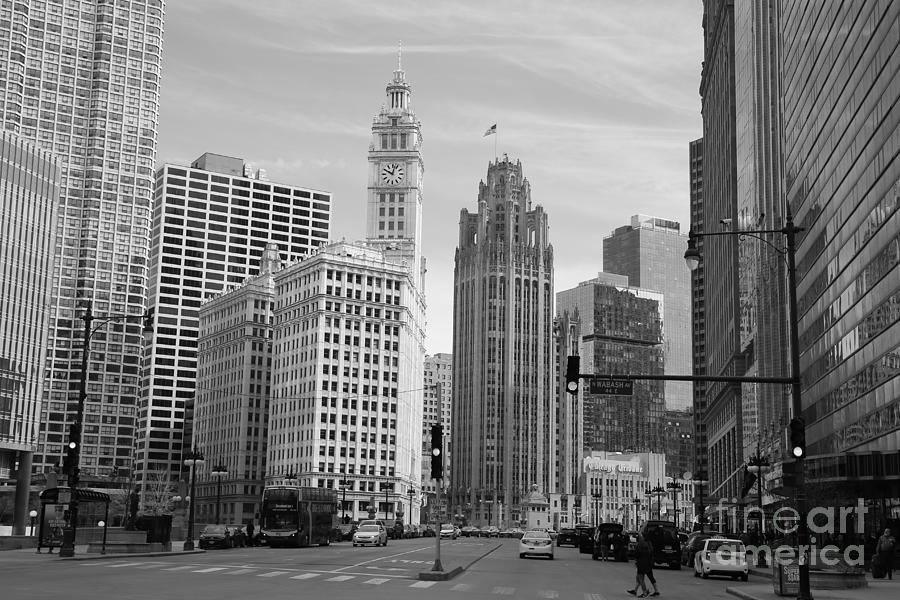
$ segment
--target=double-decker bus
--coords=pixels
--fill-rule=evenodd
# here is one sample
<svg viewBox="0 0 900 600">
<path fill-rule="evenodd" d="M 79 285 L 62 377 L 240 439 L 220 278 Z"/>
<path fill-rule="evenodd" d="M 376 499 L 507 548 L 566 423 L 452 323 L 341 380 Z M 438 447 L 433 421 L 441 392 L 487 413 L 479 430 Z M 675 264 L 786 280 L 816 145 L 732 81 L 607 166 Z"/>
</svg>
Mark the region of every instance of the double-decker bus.
<svg viewBox="0 0 900 600">
<path fill-rule="evenodd" d="M 292 546 L 299 547 L 314 545 L 329 545 L 337 510 L 337 490 L 286 484 L 284 485 L 269 485 L 264 488 L 262 498 L 260 531 L 267 544 L 272 547 Z"/>
</svg>

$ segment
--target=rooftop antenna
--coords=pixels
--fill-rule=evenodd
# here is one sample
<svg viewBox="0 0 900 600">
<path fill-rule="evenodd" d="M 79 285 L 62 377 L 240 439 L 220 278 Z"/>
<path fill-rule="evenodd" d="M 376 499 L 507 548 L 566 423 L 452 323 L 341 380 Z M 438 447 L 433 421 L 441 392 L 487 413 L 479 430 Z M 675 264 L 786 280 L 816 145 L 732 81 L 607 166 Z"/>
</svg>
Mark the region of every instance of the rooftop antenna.
<svg viewBox="0 0 900 600">
<path fill-rule="evenodd" d="M 402 40 L 401 40 L 399 41 L 398 42 L 398 70 L 402 70 Z"/>
</svg>

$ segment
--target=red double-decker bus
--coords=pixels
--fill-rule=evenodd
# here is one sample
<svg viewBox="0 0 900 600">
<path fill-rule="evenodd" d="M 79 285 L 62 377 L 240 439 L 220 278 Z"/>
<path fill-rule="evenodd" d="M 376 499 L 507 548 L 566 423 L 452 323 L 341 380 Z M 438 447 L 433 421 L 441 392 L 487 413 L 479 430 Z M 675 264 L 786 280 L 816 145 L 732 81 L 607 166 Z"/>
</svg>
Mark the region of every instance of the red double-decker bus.
<svg viewBox="0 0 900 600">
<path fill-rule="evenodd" d="M 332 489 L 286 485 L 269 485 L 264 488 L 262 498 L 260 531 L 263 538 L 270 547 L 303 547 L 313 545 L 329 546 L 332 530 L 336 527 L 337 501 L 337 491 Z"/>
</svg>

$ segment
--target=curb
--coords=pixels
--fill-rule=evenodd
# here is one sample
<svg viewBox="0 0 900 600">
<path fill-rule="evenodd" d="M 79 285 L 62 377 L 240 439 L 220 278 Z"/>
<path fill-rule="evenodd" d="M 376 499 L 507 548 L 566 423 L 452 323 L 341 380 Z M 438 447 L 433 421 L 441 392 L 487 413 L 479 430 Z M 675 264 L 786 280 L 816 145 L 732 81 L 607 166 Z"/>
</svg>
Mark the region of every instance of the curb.
<svg viewBox="0 0 900 600">
<path fill-rule="evenodd" d="M 451 579 L 468 569 L 474 564 L 499 548 L 504 544 L 498 542 L 495 546 L 474 559 L 463 567 L 459 566 L 447 571 L 431 571 L 419 572 L 417 579 L 424 581 L 445 581 Z"/>
<path fill-rule="evenodd" d="M 757 596 L 753 596 L 739 588 L 727 587 L 726 589 L 726 593 L 735 596 L 744 600 L 760 600 Z"/>
<path fill-rule="evenodd" d="M 207 550 L 199 550 L 187 551 L 153 552 L 147 553 L 120 553 L 98 554 L 87 554 L 70 557 L 62 557 L 61 560 L 66 561 L 100 560 L 107 559 L 118 559 L 136 557 L 179 556 L 197 554 L 205 554 Z"/>
</svg>

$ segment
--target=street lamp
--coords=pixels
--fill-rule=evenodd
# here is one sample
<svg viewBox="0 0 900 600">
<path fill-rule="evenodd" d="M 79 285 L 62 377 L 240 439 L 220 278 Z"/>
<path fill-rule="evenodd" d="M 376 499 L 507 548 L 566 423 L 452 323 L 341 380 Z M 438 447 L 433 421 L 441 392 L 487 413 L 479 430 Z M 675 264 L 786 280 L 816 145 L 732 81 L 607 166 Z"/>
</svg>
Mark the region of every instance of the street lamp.
<svg viewBox="0 0 900 600">
<path fill-rule="evenodd" d="M 228 475 L 227 467 L 220 464 L 212 468 L 211 475 L 217 479 L 216 509 L 215 523 L 218 525 L 220 522 L 220 510 L 221 488 L 221 482 L 224 477 Z"/>
<path fill-rule="evenodd" d="M 700 532 L 703 533 L 706 519 L 705 516 L 705 502 L 703 493 L 704 487 L 709 482 L 698 475 L 698 478 L 693 480 L 693 482 L 696 487 L 695 491 L 697 498 L 697 517 L 700 528 Z"/>
<path fill-rule="evenodd" d="M 38 514 L 36 510 L 32 509 L 29 513 L 31 530 L 31 537 L 34 537 L 34 522 L 37 515 Z"/>
<path fill-rule="evenodd" d="M 661 520 L 661 498 L 666 495 L 666 490 L 660 484 L 659 479 L 656 487 L 650 489 L 646 493 L 649 499 L 650 506 L 648 512 L 652 510 L 652 498 L 656 497 L 657 501 L 657 520 Z"/>
<path fill-rule="evenodd" d="M 412 524 L 413 518 L 413 503 L 415 494 L 415 490 L 413 488 L 409 488 L 407 492 L 409 499 L 409 505 L 408 524 Z"/>
<path fill-rule="evenodd" d="M 339 483 L 340 488 L 342 491 L 342 523 L 346 525 L 349 521 L 347 515 L 346 493 L 351 484 L 348 480 L 342 479 Z"/>
<path fill-rule="evenodd" d="M 696 239 L 700 237 L 724 235 L 733 235 L 753 237 L 765 243 L 787 259 L 787 282 L 789 305 L 788 317 L 790 332 L 791 393 L 791 411 L 793 419 L 802 419 L 802 411 L 796 275 L 796 234 L 802 232 L 805 228 L 795 226 L 789 207 L 785 216 L 785 225 L 782 229 L 696 233 L 689 231 L 688 248 L 684 256 L 688 267 L 692 272 L 699 267 L 701 256 L 696 246 Z M 806 556 L 809 545 L 809 530 L 807 525 L 804 461 L 804 451 L 795 456 L 795 497 L 799 521 L 798 528 L 799 584 L 798 600 L 812 600 L 809 577 L 809 562 Z M 785 238 L 785 249 L 779 248 L 761 236 L 770 234 L 782 234 Z"/>
<path fill-rule="evenodd" d="M 756 455 L 749 457 L 747 470 L 754 474 L 757 478 L 760 518 L 760 522 L 758 535 L 762 536 L 764 530 L 765 514 L 763 506 L 762 483 L 763 474 L 771 469 L 767 457 L 761 455 L 758 442 Z M 757 552 L 757 567 L 767 567 L 767 563 L 764 552 Z M 761 537 L 756 543 L 761 544 L 764 543 Z"/>
<path fill-rule="evenodd" d="M 600 509 L 602 498 L 602 494 L 598 492 L 599 493 L 593 493 L 592 497 L 595 503 L 594 517 L 594 523 L 595 527 L 600 525 Z"/>
<path fill-rule="evenodd" d="M 185 454 L 184 465 L 190 467 L 190 485 L 191 493 L 190 498 L 186 498 L 189 503 L 189 514 L 188 527 L 184 545 L 184 551 L 192 551 L 194 548 L 193 537 L 195 496 L 196 467 L 204 463 L 203 454 L 198 449 L 190 450 Z"/>
<path fill-rule="evenodd" d="M 634 505 L 635 509 L 634 514 L 634 524 L 636 530 L 638 527 L 638 523 L 640 515 L 641 502 L 640 498 L 635 497 L 632 501 Z"/>
<path fill-rule="evenodd" d="M 671 482 L 668 482 L 666 486 L 667 489 L 671 490 L 673 496 L 674 512 L 674 522 L 677 531 L 678 525 L 678 491 L 682 488 L 681 484 L 677 482 L 675 478 L 673 477 Z"/>
<path fill-rule="evenodd" d="M 124 314 L 95 317 L 92 310 L 92 301 L 88 300 L 82 319 L 84 323 L 79 396 L 75 420 L 70 424 L 69 439 L 64 460 L 64 472 L 68 475 L 69 499 L 69 517 L 64 528 L 59 557 L 74 557 L 79 505 L 77 488 L 79 483 L 80 467 L 81 438 L 87 394 L 88 364 L 90 349 L 90 338 L 101 328 L 112 321 L 126 321 L 130 319 L 144 319 L 144 334 L 152 333 L 153 308 L 148 308 L 144 315 L 130 315 Z M 92 326 L 95 319 L 101 321 L 96 327 Z"/>
</svg>

